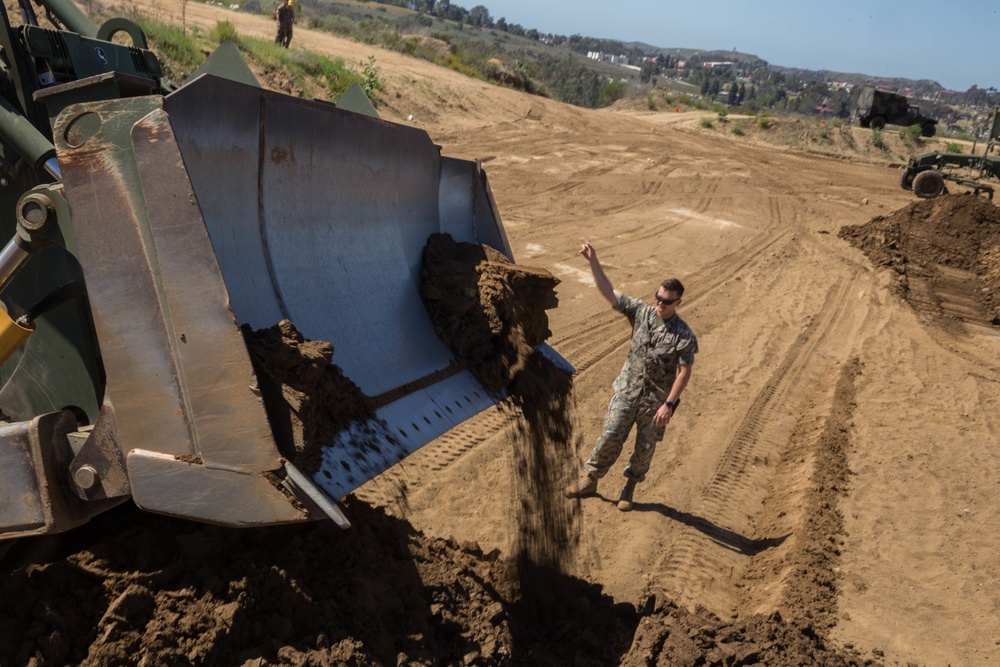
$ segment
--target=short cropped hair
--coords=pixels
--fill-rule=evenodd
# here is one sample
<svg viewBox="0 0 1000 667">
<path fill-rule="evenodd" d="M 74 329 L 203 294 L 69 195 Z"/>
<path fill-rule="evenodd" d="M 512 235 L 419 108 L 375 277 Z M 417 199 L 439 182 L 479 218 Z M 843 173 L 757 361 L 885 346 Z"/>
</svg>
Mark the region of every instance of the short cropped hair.
<svg viewBox="0 0 1000 667">
<path fill-rule="evenodd" d="M 676 292 L 679 297 L 683 296 L 684 291 L 684 287 L 680 280 L 676 278 L 668 278 L 661 283 L 661 288 L 669 292 Z"/>
</svg>

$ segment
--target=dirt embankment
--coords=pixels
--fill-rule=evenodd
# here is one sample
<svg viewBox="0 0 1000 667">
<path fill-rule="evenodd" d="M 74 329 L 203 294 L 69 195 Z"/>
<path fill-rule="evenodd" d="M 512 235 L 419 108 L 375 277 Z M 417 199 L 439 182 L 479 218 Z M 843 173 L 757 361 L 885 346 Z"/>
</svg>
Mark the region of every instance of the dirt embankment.
<svg viewBox="0 0 1000 667">
<path fill-rule="evenodd" d="M 129 506 L 100 517 L 81 532 L 46 554 L 37 550 L 12 554 L 39 562 L 4 575 L 0 586 L 6 605 L 0 616 L 0 664 L 39 667 L 130 665 L 146 667 L 201 665 L 328 667 L 344 665 L 740 665 L 871 664 L 830 649 L 809 626 L 772 615 L 727 624 L 705 611 L 688 612 L 665 600 L 644 610 L 616 602 L 587 581 L 551 573 L 536 583 L 559 593 L 558 615 L 548 616 L 512 592 L 500 555 L 483 553 L 475 546 L 426 537 L 405 522 L 356 501 L 346 506 L 356 525 L 348 532 L 329 524 L 241 530 L 207 526 L 145 514 Z"/>
<path fill-rule="evenodd" d="M 889 215 L 876 217 L 864 225 L 846 226 L 839 231 L 840 236 L 862 250 L 876 266 L 891 268 L 895 272 L 897 292 L 925 317 L 943 323 L 958 321 L 996 325 L 1000 324 L 1000 210 L 986 199 L 969 194 L 955 194 L 928 200 L 920 200 Z"/>
</svg>

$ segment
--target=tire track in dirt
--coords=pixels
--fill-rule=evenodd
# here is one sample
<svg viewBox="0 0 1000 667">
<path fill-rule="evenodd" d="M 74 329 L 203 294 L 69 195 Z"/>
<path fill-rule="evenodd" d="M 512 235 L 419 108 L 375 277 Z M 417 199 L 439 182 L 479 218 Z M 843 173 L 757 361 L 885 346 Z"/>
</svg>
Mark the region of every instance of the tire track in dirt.
<svg viewBox="0 0 1000 667">
<path fill-rule="evenodd" d="M 827 634 L 837 622 L 840 552 L 843 545 L 844 525 L 841 503 L 848 481 L 853 422 L 856 408 L 856 378 L 863 372 L 859 357 L 851 357 L 833 368 L 827 377 L 836 379 L 832 389 L 827 385 L 824 396 L 800 415 L 776 466 L 770 491 L 760 511 L 760 531 L 782 536 L 770 541 L 781 549 L 766 549 L 751 558 L 735 586 L 739 589 L 738 613 L 744 616 L 775 608 L 797 617 L 810 619 L 816 629 Z M 790 539 L 788 545 L 782 544 L 786 536 Z"/>
<path fill-rule="evenodd" d="M 656 195 L 661 192 L 663 185 L 663 180 L 646 181 L 645 179 L 641 181 L 641 195 Z"/>
<path fill-rule="evenodd" d="M 772 223 L 779 226 L 782 222 L 780 207 L 777 197 L 773 196 L 769 196 L 768 199 L 769 213 L 769 217 Z"/>
<path fill-rule="evenodd" d="M 548 188 L 541 191 L 541 194 L 552 196 L 569 194 L 572 191 L 577 189 L 588 182 L 584 180 L 573 179 L 575 180 L 567 180 L 564 182 Z"/>
<path fill-rule="evenodd" d="M 971 372 L 970 375 L 986 381 L 995 382 L 1000 382 L 1000 364 L 997 364 L 994 356 L 981 354 L 981 349 L 974 346 L 974 339 L 941 338 L 935 340 L 941 348 L 978 368 L 980 372 Z M 1000 334 L 990 333 L 995 336 Z"/>
<path fill-rule="evenodd" d="M 695 205 L 694 210 L 699 213 L 705 213 L 711 206 L 714 200 L 715 195 L 719 188 L 719 184 L 717 181 L 713 181 L 701 194 L 702 198 Z"/>
<path fill-rule="evenodd" d="M 685 530 L 669 551 L 655 563 L 653 581 L 679 603 L 704 605 L 721 615 L 732 610 L 735 602 L 735 590 L 718 585 L 718 578 L 728 578 L 735 584 L 748 557 L 774 545 L 777 537 L 751 538 L 755 531 L 753 508 L 759 508 L 774 476 L 773 455 L 781 453 L 788 440 L 790 427 L 787 416 L 799 412 L 796 408 L 811 392 L 805 386 L 810 378 L 809 367 L 816 353 L 847 313 L 847 296 L 855 287 L 855 280 L 830 288 L 821 308 L 789 348 L 784 359 L 753 400 L 715 467 L 713 475 L 690 514 L 695 515 L 702 524 L 702 530 Z"/>
</svg>

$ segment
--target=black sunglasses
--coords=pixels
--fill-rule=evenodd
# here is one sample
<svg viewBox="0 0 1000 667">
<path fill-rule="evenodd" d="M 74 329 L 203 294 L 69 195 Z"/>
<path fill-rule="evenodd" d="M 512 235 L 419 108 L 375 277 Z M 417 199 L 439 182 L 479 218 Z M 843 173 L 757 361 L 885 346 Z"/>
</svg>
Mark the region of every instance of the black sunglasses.
<svg viewBox="0 0 1000 667">
<path fill-rule="evenodd" d="M 673 299 L 663 298 L 657 294 L 655 297 L 656 301 L 660 304 L 667 305 L 671 305 L 679 301 L 681 297 Z"/>
</svg>

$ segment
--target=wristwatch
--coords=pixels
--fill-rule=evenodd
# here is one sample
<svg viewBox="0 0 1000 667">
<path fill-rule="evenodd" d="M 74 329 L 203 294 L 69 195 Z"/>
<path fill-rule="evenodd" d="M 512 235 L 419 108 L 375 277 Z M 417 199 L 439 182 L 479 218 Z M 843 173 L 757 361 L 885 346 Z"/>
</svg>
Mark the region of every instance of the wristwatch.
<svg viewBox="0 0 1000 667">
<path fill-rule="evenodd" d="M 671 410 L 671 414 L 675 413 L 680 404 L 680 400 L 679 398 L 672 401 L 666 401 L 665 403 Z"/>
</svg>

